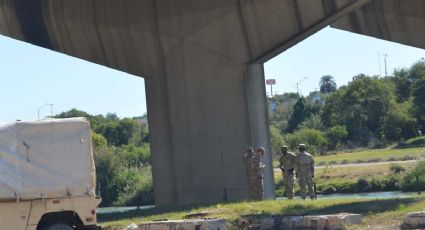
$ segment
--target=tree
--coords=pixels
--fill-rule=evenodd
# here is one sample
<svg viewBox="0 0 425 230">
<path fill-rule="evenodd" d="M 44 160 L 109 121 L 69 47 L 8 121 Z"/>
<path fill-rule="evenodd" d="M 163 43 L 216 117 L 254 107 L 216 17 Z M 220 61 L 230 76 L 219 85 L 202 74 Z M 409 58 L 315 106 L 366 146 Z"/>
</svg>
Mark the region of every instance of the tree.
<svg viewBox="0 0 425 230">
<path fill-rule="evenodd" d="M 300 124 L 307 118 L 309 117 L 310 113 L 310 112 L 307 106 L 306 107 L 306 102 L 304 98 L 305 97 L 301 97 L 293 107 L 293 112 L 290 117 L 288 122 L 288 126 L 287 130 L 288 132 L 292 132 L 296 129 L 297 129 Z"/>
<path fill-rule="evenodd" d="M 272 153 L 276 153 L 280 152 L 280 149 L 281 147 L 284 143 L 283 137 L 280 132 L 278 128 L 273 125 L 271 125 L 270 128 L 270 134 L 272 149 Z"/>
<path fill-rule="evenodd" d="M 422 60 L 418 61 L 411 66 L 409 70 L 409 78 L 410 78 L 412 82 L 414 82 L 422 78 L 425 74 L 425 62 L 423 58 Z"/>
<path fill-rule="evenodd" d="M 70 111 L 63 112 L 58 115 L 54 116 L 57 118 L 65 118 L 80 117 L 84 117 L 88 119 L 90 119 L 91 115 L 83 111 L 72 108 L 74 109 L 68 110 Z"/>
<path fill-rule="evenodd" d="M 382 127 L 382 131 L 384 132 L 386 139 L 394 141 L 400 141 L 402 137 L 405 139 L 410 138 L 416 135 L 416 129 L 417 121 L 411 112 L 412 108 L 412 100 L 409 100 L 402 103 L 395 103 L 391 106 L 391 110 L 389 112 L 384 118 Z"/>
<path fill-rule="evenodd" d="M 425 127 L 425 78 L 422 79 L 417 81 L 416 81 L 413 87 L 412 96 L 413 94 L 413 109 L 414 113 L 422 127 Z"/>
<path fill-rule="evenodd" d="M 334 149 L 344 141 L 348 135 L 348 133 L 345 126 L 338 125 L 330 128 L 326 131 L 326 136 L 329 142 L 330 148 L 333 149 Z"/>
<path fill-rule="evenodd" d="M 287 134 L 285 137 L 285 140 L 290 149 L 297 149 L 298 145 L 302 143 L 306 144 L 309 151 L 311 153 L 315 154 L 322 151 L 328 144 L 328 142 L 324 134 L 320 131 L 312 129 L 304 128 L 299 130 L 298 130 L 291 134 Z"/>
<path fill-rule="evenodd" d="M 398 69 L 400 70 L 395 70 L 394 75 L 395 76 L 390 79 L 394 82 L 395 85 L 395 89 L 396 97 L 398 103 L 403 102 L 409 99 L 410 97 L 411 92 L 412 80 L 409 76 L 409 71 L 406 69 Z"/>
<path fill-rule="evenodd" d="M 298 93 L 285 93 L 281 95 L 275 95 L 273 100 L 277 105 L 275 109 L 269 112 L 269 116 L 270 124 L 272 124 L 276 126 L 280 131 L 281 132 L 287 129 L 288 127 L 288 121 L 293 111 L 293 106 L 296 104 L 300 97 Z M 270 98 L 269 100 L 269 105 L 270 103 Z"/>
<path fill-rule="evenodd" d="M 138 128 L 135 128 L 139 126 L 137 122 L 133 119 L 128 118 L 124 118 L 118 122 L 117 131 L 118 142 L 117 145 L 126 145 L 128 144 L 130 139 L 134 133 L 137 129 Z"/>
<path fill-rule="evenodd" d="M 324 75 L 326 76 L 322 76 L 319 83 L 320 88 L 320 92 L 323 93 L 328 94 L 336 91 L 337 89 L 337 85 L 333 77 L 329 75 Z"/>
<path fill-rule="evenodd" d="M 349 134 L 348 138 L 362 145 L 367 145 L 371 137 L 380 138 L 380 133 L 385 116 L 389 114 L 394 96 L 392 92 L 393 87 L 389 82 L 384 79 L 379 79 L 375 77 L 370 77 L 363 75 L 358 75 L 345 87 L 340 88 L 337 92 L 328 97 L 323 110 L 322 119 L 325 126 L 330 127 L 337 125 L 345 125 Z"/>
</svg>

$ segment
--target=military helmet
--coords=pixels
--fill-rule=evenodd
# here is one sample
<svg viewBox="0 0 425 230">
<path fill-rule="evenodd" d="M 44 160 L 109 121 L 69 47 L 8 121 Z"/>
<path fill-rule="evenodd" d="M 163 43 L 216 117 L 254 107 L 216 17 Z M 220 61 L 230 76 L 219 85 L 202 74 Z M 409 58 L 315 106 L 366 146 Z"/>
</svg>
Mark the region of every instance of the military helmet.
<svg viewBox="0 0 425 230">
<path fill-rule="evenodd" d="M 263 146 L 260 146 L 257 150 L 257 152 L 262 152 L 264 155 L 265 151 L 265 150 Z"/>
</svg>

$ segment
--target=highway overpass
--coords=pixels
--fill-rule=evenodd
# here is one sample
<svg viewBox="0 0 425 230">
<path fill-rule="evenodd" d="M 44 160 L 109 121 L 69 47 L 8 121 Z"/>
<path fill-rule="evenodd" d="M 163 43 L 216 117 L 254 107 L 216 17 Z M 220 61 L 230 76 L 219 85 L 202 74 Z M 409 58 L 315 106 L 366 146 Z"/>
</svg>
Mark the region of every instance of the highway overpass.
<svg viewBox="0 0 425 230">
<path fill-rule="evenodd" d="M 246 171 L 242 161 L 242 155 L 247 146 L 264 146 L 267 150 L 266 165 L 272 165 L 267 115 L 263 63 L 289 48 L 328 25 L 354 32 L 418 47 L 425 48 L 425 0 L 419 0 L 0 0 L 0 34 L 69 55 L 145 78 L 151 143 L 155 199 L 158 205 L 174 205 L 193 203 L 232 201 L 246 199 L 248 194 Z M 265 198 L 274 198 L 273 170 L 269 166 L 265 173 Z"/>
</svg>

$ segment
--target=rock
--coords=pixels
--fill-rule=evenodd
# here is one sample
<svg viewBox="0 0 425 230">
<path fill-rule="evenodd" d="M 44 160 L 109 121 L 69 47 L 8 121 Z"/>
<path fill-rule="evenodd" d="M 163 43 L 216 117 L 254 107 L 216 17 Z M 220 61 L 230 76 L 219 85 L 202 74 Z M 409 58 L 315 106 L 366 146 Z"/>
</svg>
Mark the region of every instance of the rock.
<svg viewBox="0 0 425 230">
<path fill-rule="evenodd" d="M 167 221 L 149 222 L 138 225 L 138 230 L 173 230 L 177 229 L 192 230 L 207 230 L 211 229 L 218 230 L 227 230 L 228 228 L 224 219 L 199 219 L 195 220 L 187 220 Z"/>
<path fill-rule="evenodd" d="M 343 229 L 345 225 L 357 224 L 361 224 L 362 218 L 360 214 L 356 214 L 340 213 L 342 214 L 330 215 L 319 215 L 297 216 L 283 216 L 263 219 L 259 227 L 261 230 L 272 229 L 285 229 L 289 230 L 294 229 L 303 229 L 326 230 L 339 230 Z"/>
<path fill-rule="evenodd" d="M 411 228 L 409 229 L 425 228 L 425 212 L 413 212 L 405 215 L 404 220 L 404 224 L 403 222 L 402 228 L 407 229 Z"/>
<path fill-rule="evenodd" d="M 132 224 L 123 229 L 124 230 L 137 230 L 138 228 L 138 226 L 134 223 L 132 223 Z"/>
<path fill-rule="evenodd" d="M 262 220 L 259 228 L 261 229 L 259 230 L 273 229 L 275 225 L 275 219 L 270 217 L 271 218 L 265 218 Z"/>
<path fill-rule="evenodd" d="M 322 194 L 327 195 L 335 193 L 337 191 L 336 188 L 332 187 L 334 186 L 328 186 L 330 187 L 326 187 L 322 192 Z"/>
<path fill-rule="evenodd" d="M 199 212 L 197 213 L 191 213 L 187 215 L 184 216 L 183 219 L 199 219 L 205 217 L 210 213 L 206 212 Z"/>
</svg>

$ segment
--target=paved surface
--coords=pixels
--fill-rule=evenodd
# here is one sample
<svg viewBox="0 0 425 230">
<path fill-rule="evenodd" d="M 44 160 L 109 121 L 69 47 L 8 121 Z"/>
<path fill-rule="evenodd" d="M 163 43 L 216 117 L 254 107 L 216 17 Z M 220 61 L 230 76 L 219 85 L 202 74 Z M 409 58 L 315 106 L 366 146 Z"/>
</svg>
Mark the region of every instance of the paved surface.
<svg viewBox="0 0 425 230">
<path fill-rule="evenodd" d="M 417 161 L 415 160 L 410 160 L 406 161 L 386 161 L 380 162 L 362 163 L 355 163 L 341 164 L 337 164 L 329 165 L 328 167 L 336 168 L 345 167 L 350 167 L 365 166 L 369 166 L 387 164 L 398 164 L 409 163 L 413 163 Z M 315 166 L 315 168 L 320 169 L 320 168 L 324 168 L 327 166 Z"/>
</svg>

